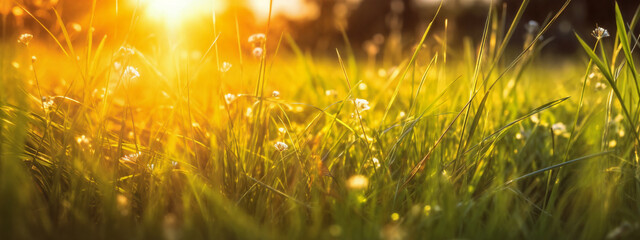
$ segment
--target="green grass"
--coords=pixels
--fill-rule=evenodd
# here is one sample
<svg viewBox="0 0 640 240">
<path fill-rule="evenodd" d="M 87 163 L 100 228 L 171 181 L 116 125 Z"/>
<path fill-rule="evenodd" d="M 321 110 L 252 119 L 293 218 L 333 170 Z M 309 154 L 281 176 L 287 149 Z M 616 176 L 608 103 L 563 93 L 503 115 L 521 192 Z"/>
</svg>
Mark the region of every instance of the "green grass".
<svg viewBox="0 0 640 240">
<path fill-rule="evenodd" d="M 298 47 L 290 35 L 268 32 L 265 54 L 257 59 L 241 49 L 218 48 L 219 33 L 202 56 L 182 58 L 183 45 L 159 41 L 157 51 L 124 53 L 119 42 L 87 34 L 84 45 L 72 41 L 61 16 L 55 13 L 59 26 L 27 47 L 10 40 L 2 42 L 0 89 L 0 238 L 5 239 L 415 239 L 593 239 L 640 238 L 640 171 L 638 126 L 640 107 L 635 29 L 640 15 L 622 16 L 616 4 L 616 29 L 608 29 L 612 36 L 597 40 L 579 31 L 574 44 L 584 47 L 584 55 L 547 59 L 541 37 L 569 5 L 569 0 L 536 32 L 529 32 L 522 50 L 509 40 L 523 25 L 521 20 L 529 1 L 524 0 L 513 20 L 500 19 L 502 8 L 490 8 L 480 39 L 467 38 L 463 46 L 449 46 L 445 32 L 431 32 L 432 22 L 402 63 L 372 65 L 355 55 L 347 41 L 334 58 L 316 58 Z M 369 179 L 365 188 L 355 188 L 349 179 L 359 174 Z M 130 79 L 122 70 L 127 66 L 138 67 L 141 77 Z M 355 109 L 355 99 L 367 99 L 371 109 Z M 237 25 L 233 34 L 238 45 L 247 45 Z M 234 65 L 226 74 L 218 70 L 225 58 Z M 288 150 L 276 151 L 275 142 L 286 142 Z M 227 93 L 235 94 L 234 101 L 224 101 Z M 386 43 L 379 48 L 399 48 Z M 137 46 L 131 39 L 123 45 Z M 434 20 L 448 17 L 435 14 Z"/>
</svg>

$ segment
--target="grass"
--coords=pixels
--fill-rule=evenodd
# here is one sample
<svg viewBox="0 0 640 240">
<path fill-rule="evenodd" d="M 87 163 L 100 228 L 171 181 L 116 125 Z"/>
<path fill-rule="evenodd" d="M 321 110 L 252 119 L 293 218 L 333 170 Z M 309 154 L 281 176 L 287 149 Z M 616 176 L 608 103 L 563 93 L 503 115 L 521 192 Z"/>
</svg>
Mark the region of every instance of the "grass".
<svg viewBox="0 0 640 240">
<path fill-rule="evenodd" d="M 132 30 L 125 31 L 124 43 L 87 34 L 85 41 L 73 41 L 60 15 L 53 10 L 58 26 L 49 28 L 38 20 L 48 35 L 27 45 L 2 41 L 0 88 L 0 235 L 4 239 L 122 239 L 400 239 L 599 239 L 638 238 L 640 234 L 640 179 L 638 123 L 640 112 L 635 28 L 640 15 L 622 16 L 617 6 L 612 16 L 617 21 L 610 37 L 596 39 L 577 31 L 575 43 L 585 50 L 580 56 L 546 61 L 542 36 L 569 5 L 569 0 L 535 31 L 528 32 L 523 49 L 516 51 L 520 43 L 509 42 L 525 23 L 520 22 L 529 2 L 524 0 L 511 21 L 503 17 L 507 9 L 491 7 L 480 38 L 458 47 L 449 45 L 446 31 L 435 33 L 430 30 L 437 19 L 446 19 L 437 12 L 405 61 L 388 66 L 358 58 L 343 32 L 346 44 L 336 50 L 336 58 L 316 58 L 300 49 L 289 35 L 266 31 L 266 41 L 253 44 L 265 51 L 257 59 L 241 47 L 246 44 L 236 18 L 234 34 L 215 31 L 211 45 L 201 56 L 183 57 L 184 45 L 159 41 L 156 52 L 136 49 Z M 221 34 L 231 34 L 238 49 L 218 47 Z M 220 71 L 224 59 L 233 59 L 229 71 Z M 274 145 L 283 141 L 289 148 L 280 152 Z M 362 100 L 367 100 L 369 108 L 355 106 Z M 135 66 L 140 76 L 124 69 Z M 386 43 L 377 48 L 397 48 Z"/>
</svg>

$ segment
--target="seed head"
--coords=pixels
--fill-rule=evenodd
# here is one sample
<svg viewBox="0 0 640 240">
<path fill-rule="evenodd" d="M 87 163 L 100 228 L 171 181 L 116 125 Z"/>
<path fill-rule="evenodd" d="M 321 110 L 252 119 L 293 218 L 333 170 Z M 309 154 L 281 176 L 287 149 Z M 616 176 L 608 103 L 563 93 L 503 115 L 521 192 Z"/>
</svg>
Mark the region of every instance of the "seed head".
<svg viewBox="0 0 640 240">
<path fill-rule="evenodd" d="M 54 99 L 53 97 L 49 97 L 45 96 L 46 97 L 42 97 L 42 101 L 43 107 L 46 112 L 48 112 L 52 109 L 55 104 Z"/>
<path fill-rule="evenodd" d="M 259 46 L 263 44 L 266 40 L 266 38 L 265 34 L 259 33 L 251 35 L 248 39 L 248 42 L 254 45 L 255 46 Z"/>
<path fill-rule="evenodd" d="M 122 55 L 125 56 L 130 56 L 135 54 L 135 51 L 130 47 L 121 47 L 119 50 Z"/>
<path fill-rule="evenodd" d="M 138 153 L 134 153 L 126 155 L 120 158 L 120 161 L 124 163 L 135 163 L 139 157 L 140 157 L 142 153 L 140 152 L 136 152 Z"/>
<path fill-rule="evenodd" d="M 228 62 L 223 62 L 222 65 L 219 70 L 221 71 L 219 72 L 225 73 L 229 71 L 232 66 L 232 64 Z"/>
<path fill-rule="evenodd" d="M 129 80 L 134 80 L 140 77 L 140 75 L 138 71 L 135 67 L 129 66 L 127 66 L 123 74 L 123 78 Z"/>
<path fill-rule="evenodd" d="M 28 33 L 24 33 L 19 36 L 18 42 L 24 44 L 26 46 L 28 46 L 30 42 L 33 38 L 33 35 Z"/>
<path fill-rule="evenodd" d="M 378 159 L 375 157 L 374 157 L 370 160 L 372 161 L 368 161 L 365 163 L 365 167 L 369 167 L 367 168 L 374 167 L 376 169 L 378 169 L 381 165 L 379 159 Z"/>
<path fill-rule="evenodd" d="M 537 21 L 531 20 L 525 25 L 525 30 L 526 30 L 528 34 L 533 34 L 537 32 L 539 28 L 539 23 Z"/>
<path fill-rule="evenodd" d="M 261 57 L 264 51 L 261 47 L 257 47 L 253 49 L 252 53 L 254 57 L 259 58 Z"/>
<path fill-rule="evenodd" d="M 279 151 L 282 152 L 287 150 L 288 149 L 288 145 L 286 143 L 278 141 L 278 142 L 275 143 L 274 146 L 278 152 Z"/>
<path fill-rule="evenodd" d="M 565 133 L 566 133 L 567 130 L 566 125 L 561 122 L 559 122 L 552 125 L 552 129 L 555 135 L 561 135 Z"/>
<path fill-rule="evenodd" d="M 355 98 L 354 104 L 358 112 L 362 112 L 370 109 L 368 100 L 362 99 L 357 98 L 356 100 Z"/>
<path fill-rule="evenodd" d="M 224 97 L 227 104 L 229 104 L 235 100 L 236 99 L 236 95 L 229 93 L 224 96 Z"/>
<path fill-rule="evenodd" d="M 598 40 L 605 37 L 609 37 L 610 35 L 607 30 L 601 27 L 597 26 L 592 32 L 592 36 L 596 38 Z"/>
</svg>

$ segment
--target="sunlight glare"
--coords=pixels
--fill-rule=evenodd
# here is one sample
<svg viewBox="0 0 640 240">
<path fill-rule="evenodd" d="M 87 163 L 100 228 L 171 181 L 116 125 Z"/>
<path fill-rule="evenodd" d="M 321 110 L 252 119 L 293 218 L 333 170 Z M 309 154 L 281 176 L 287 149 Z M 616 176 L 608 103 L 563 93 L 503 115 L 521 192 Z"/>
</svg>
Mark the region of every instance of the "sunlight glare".
<svg viewBox="0 0 640 240">
<path fill-rule="evenodd" d="M 214 8 L 216 12 L 222 11 L 227 7 L 223 0 L 141 0 L 141 6 L 145 11 L 148 16 L 157 20 L 165 20 L 167 23 L 176 24 L 187 19 L 187 18 L 201 15 L 211 13 Z"/>
<path fill-rule="evenodd" d="M 319 14 L 319 10 L 317 5 L 308 1 L 302 0 L 288 0 L 286 1 L 273 1 L 272 12 L 273 16 L 281 14 L 291 19 L 312 19 L 316 18 Z M 269 15 L 270 0 L 247 0 L 252 10 L 258 19 L 263 21 L 267 19 Z"/>
</svg>

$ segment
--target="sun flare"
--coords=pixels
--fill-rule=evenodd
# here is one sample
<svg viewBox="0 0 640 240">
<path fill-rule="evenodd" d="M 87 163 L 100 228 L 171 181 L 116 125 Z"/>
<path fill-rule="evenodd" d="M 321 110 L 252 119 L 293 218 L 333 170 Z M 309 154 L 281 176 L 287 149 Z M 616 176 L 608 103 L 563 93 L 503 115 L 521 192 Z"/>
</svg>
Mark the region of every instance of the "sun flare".
<svg viewBox="0 0 640 240">
<path fill-rule="evenodd" d="M 157 20 L 163 20 L 169 23 L 178 23 L 188 18 L 204 14 L 210 13 L 215 10 L 217 12 L 224 10 L 226 7 L 225 1 L 217 0 L 141 0 L 140 5 L 144 10 L 146 15 Z"/>
</svg>

